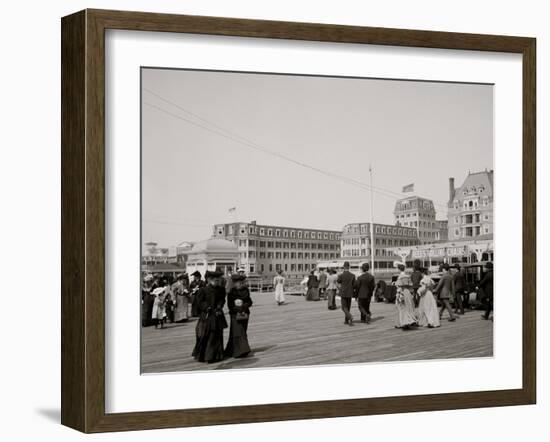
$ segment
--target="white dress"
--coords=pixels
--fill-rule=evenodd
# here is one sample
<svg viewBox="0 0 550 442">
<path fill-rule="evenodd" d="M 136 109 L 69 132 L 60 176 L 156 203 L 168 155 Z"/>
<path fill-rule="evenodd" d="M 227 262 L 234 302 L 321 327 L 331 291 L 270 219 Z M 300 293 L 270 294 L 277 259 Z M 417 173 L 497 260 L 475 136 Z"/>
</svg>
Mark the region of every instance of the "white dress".
<svg viewBox="0 0 550 442">
<path fill-rule="evenodd" d="M 417 323 L 417 319 L 414 310 L 414 302 L 413 297 L 409 289 L 412 285 L 410 278 L 405 272 L 401 272 L 395 284 L 397 288 L 397 292 L 395 304 L 397 308 L 398 315 L 397 322 L 397 327 L 402 328 L 406 328 Z"/>
<path fill-rule="evenodd" d="M 285 278 L 281 276 L 277 276 L 274 278 L 275 294 L 275 299 L 277 303 L 281 303 L 285 302 L 284 289 L 284 284 Z"/>
<path fill-rule="evenodd" d="M 434 284 L 433 280 L 429 276 L 425 275 L 420 282 L 421 286 L 418 290 L 420 297 L 418 310 L 419 318 L 419 326 L 425 326 L 440 327 L 440 323 L 439 314 L 436 301 L 431 290 Z"/>
</svg>

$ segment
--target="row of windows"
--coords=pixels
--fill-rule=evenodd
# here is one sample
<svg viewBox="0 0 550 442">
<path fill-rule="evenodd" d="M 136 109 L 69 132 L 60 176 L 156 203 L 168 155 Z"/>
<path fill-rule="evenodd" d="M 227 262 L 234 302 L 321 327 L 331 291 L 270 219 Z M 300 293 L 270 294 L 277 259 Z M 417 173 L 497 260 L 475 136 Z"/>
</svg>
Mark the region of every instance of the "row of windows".
<svg viewBox="0 0 550 442">
<path fill-rule="evenodd" d="M 272 273 L 275 271 L 283 270 L 285 272 L 299 272 L 306 271 L 315 270 L 316 266 L 314 263 L 300 263 L 296 264 L 292 263 L 290 264 L 286 263 L 282 264 L 277 263 L 276 265 L 270 264 L 266 265 L 261 263 L 259 268 L 261 273 L 264 273 L 267 268 L 269 272 Z M 253 267 L 251 267 L 251 271 L 253 271 Z"/>
<path fill-rule="evenodd" d="M 295 230 L 260 227 L 251 224 L 248 228 L 248 234 L 255 235 L 259 233 L 260 236 L 279 237 L 286 238 L 311 239 L 340 240 L 340 233 L 332 232 L 323 232 Z M 217 235 L 224 235 L 224 226 L 217 226 Z M 246 225 L 241 225 L 238 232 L 242 235 L 246 234 Z M 228 235 L 233 235 L 234 233 L 233 225 L 228 225 L 227 228 Z"/>
<path fill-rule="evenodd" d="M 343 250 L 342 253 L 342 257 L 366 257 L 371 256 L 370 249 L 365 249 L 353 248 L 355 249 Z M 380 256 L 385 257 L 393 257 L 397 256 L 390 251 L 384 249 L 375 249 L 375 258 Z"/>
<path fill-rule="evenodd" d="M 419 216 L 422 218 L 431 219 L 435 219 L 435 213 L 426 213 L 420 212 L 420 216 L 418 212 L 413 212 L 415 213 L 411 213 L 396 215 L 397 220 L 398 219 L 412 218 L 416 218 Z"/>
<path fill-rule="evenodd" d="M 249 250 L 248 254 L 248 258 L 271 259 L 304 259 L 308 260 L 323 259 L 336 259 L 339 254 L 337 253 L 332 253 L 324 252 L 326 253 L 292 252 L 261 252 L 257 253 Z M 240 254 L 241 258 L 247 258 L 247 252 L 241 252 Z"/>
<path fill-rule="evenodd" d="M 416 236 L 416 230 L 409 228 L 403 228 L 398 226 L 384 226 L 377 225 L 375 228 L 375 234 L 390 235 L 411 237 Z M 369 234 L 368 225 L 362 225 L 359 233 L 358 225 L 347 225 L 344 230 L 345 233 L 357 234 L 361 233 L 365 234 Z M 367 227 L 363 229 L 363 226 Z"/>
<path fill-rule="evenodd" d="M 398 202 L 396 205 L 395 210 L 398 211 L 403 211 L 410 210 L 418 208 L 425 210 L 433 210 L 433 203 L 430 201 L 417 201 L 421 204 L 417 204 L 417 203 L 416 199 L 411 201 L 406 201 Z"/>
<path fill-rule="evenodd" d="M 483 193 L 485 189 L 486 188 L 482 185 L 481 185 L 477 187 L 476 186 L 466 187 L 463 190 L 463 195 L 466 195 L 470 193 L 477 193 L 475 192 Z"/>
<path fill-rule="evenodd" d="M 302 249 L 307 250 L 311 249 L 314 250 L 338 250 L 339 246 L 337 243 L 303 243 L 289 242 L 267 241 L 259 241 L 251 239 L 245 239 L 243 240 L 234 240 L 235 244 L 242 248 L 245 247 L 255 247 L 273 249 Z"/>
<path fill-rule="evenodd" d="M 467 227 L 462 229 L 458 229 L 458 228 L 454 230 L 454 234 L 455 238 L 466 238 L 475 237 L 484 234 L 490 234 L 490 227 L 487 225 L 483 225 L 485 226 Z"/>
<path fill-rule="evenodd" d="M 462 209 L 465 210 L 474 210 L 478 208 L 480 203 L 478 199 L 467 199 L 469 200 L 464 200 L 462 203 Z M 489 205 L 489 198 L 483 198 L 481 202 L 481 206 L 486 207 Z M 454 202 L 454 209 L 457 210 L 460 208 L 460 203 L 457 199 Z"/>
<path fill-rule="evenodd" d="M 420 231 L 419 233 L 419 237 L 421 238 L 436 239 L 440 239 L 440 232 L 432 232 Z"/>
<path fill-rule="evenodd" d="M 477 213 L 478 214 L 471 214 L 459 216 L 455 216 L 454 219 L 455 224 L 466 224 L 477 223 L 481 222 L 481 214 Z M 489 214 L 485 213 L 483 216 L 483 221 L 489 221 L 490 217 L 489 218 Z"/>
<path fill-rule="evenodd" d="M 390 246 L 388 247 L 397 246 L 406 246 L 415 244 L 414 240 L 393 239 L 379 238 L 375 238 L 375 246 Z M 368 238 L 364 237 L 357 237 L 355 238 L 350 238 L 342 240 L 342 249 L 345 246 L 349 246 L 362 245 L 369 246 L 370 242 Z"/>
</svg>

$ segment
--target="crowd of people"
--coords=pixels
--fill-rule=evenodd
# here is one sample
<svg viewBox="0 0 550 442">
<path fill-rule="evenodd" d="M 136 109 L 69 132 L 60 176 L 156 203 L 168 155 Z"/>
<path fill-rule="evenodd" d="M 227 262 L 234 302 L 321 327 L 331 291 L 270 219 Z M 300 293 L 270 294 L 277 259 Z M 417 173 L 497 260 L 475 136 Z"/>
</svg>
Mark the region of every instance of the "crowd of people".
<svg viewBox="0 0 550 442">
<path fill-rule="evenodd" d="M 191 317 L 198 318 L 195 329 L 196 342 L 191 355 L 198 361 L 212 363 L 231 357 L 239 358 L 247 356 L 251 351 L 248 341 L 247 332 L 250 310 L 253 303 L 246 282 L 246 277 L 242 269 L 227 279 L 219 269 L 207 271 L 203 281 L 201 273 L 197 271 L 191 274 L 192 282 L 186 273 L 179 274 L 175 279 L 169 276 L 147 274 L 143 279 L 142 292 L 142 326 L 153 325 L 157 328 L 164 328 L 166 322 L 185 322 Z M 229 337 L 225 347 L 223 334 L 225 328 L 229 328 Z M 227 301 L 229 324 L 223 309 Z"/>
<path fill-rule="evenodd" d="M 148 274 L 144 276 L 142 290 L 142 325 L 164 328 L 166 322 L 177 323 L 185 322 L 191 317 L 198 318 L 195 329 L 196 341 L 191 355 L 198 361 L 211 363 L 230 357 L 241 358 L 251 353 L 247 333 L 252 303 L 245 273 L 243 268 L 226 278 L 221 270 L 207 271 L 203 280 L 200 272 L 196 271 L 189 276 L 185 272 L 175 277 Z M 468 305 L 465 277 L 459 265 L 453 275 L 449 263 L 441 266 L 441 276 L 437 284 L 430 276 L 428 269 L 422 267 L 420 261 L 416 260 L 411 274 L 405 272 L 405 265 L 399 261 L 394 264 L 399 273 L 393 283 L 396 289 L 396 328 L 408 330 L 418 327 L 438 328 L 446 310 L 449 321 L 454 322 Z M 344 314 L 344 325 L 353 326 L 352 299 L 356 299 L 361 323 L 370 324 L 372 316 L 370 306 L 375 290 L 383 290 L 386 284 L 382 281 L 375 282 L 368 263 L 364 263 L 361 268 L 362 273 L 358 277 L 349 270 L 349 262 L 345 262 L 341 274 L 334 269 L 320 270 L 318 274 L 311 272 L 306 281 L 307 290 L 305 296 L 306 301 L 317 301 L 326 298 L 328 310 L 336 310 L 336 296 L 340 297 L 341 309 Z M 486 265 L 486 272 L 476 288 L 482 291 L 487 307 L 481 318 L 488 320 L 493 307 L 493 265 L 489 261 Z M 285 277 L 280 270 L 273 280 L 276 306 L 285 305 Z M 229 336 L 225 348 L 223 333 L 229 327 Z M 227 302 L 229 322 L 224 311 Z"/>
<path fill-rule="evenodd" d="M 430 276 L 428 269 L 422 267 L 421 261 L 414 260 L 412 274 L 407 273 L 403 262 L 395 262 L 394 267 L 400 272 L 392 283 L 396 289 L 395 301 L 397 314 L 396 328 L 407 330 L 420 326 L 431 328 L 440 327 L 443 315 L 447 310 L 449 322 L 454 322 L 468 307 L 470 293 L 468 292 L 464 271 L 459 264 L 455 264 L 456 272 L 452 275 L 450 265 L 446 263 L 440 267 L 441 276 L 437 284 Z M 372 315 L 370 309 L 370 304 L 376 290 L 382 293 L 386 290 L 386 282 L 382 280 L 375 282 L 368 263 L 364 263 L 361 267 L 362 274 L 357 277 L 350 270 L 350 263 L 345 261 L 341 274 L 334 269 L 320 269 L 318 273 L 312 271 L 301 283 L 305 289 L 304 295 L 307 301 L 327 300 L 328 309 L 333 310 L 337 309 L 335 296 L 339 295 L 341 300 L 341 308 L 344 314 L 344 324 L 354 326 L 354 319 L 351 311 L 352 299 L 356 299 L 362 323 L 370 323 Z M 486 273 L 476 287 L 482 294 L 486 308 L 482 318 L 489 319 L 493 306 L 493 264 L 489 262 L 486 266 Z M 284 295 L 284 278 L 280 270 L 274 280 L 277 303 Z"/>
</svg>

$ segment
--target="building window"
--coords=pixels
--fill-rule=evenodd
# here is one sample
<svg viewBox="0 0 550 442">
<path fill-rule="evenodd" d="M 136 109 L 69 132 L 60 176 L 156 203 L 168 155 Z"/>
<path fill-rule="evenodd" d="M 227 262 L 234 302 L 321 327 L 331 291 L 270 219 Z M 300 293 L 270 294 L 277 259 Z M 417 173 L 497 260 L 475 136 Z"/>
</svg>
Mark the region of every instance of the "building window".
<svg viewBox="0 0 550 442">
<path fill-rule="evenodd" d="M 296 234 L 296 232 L 294 231 L 290 231 L 290 236 L 291 238 L 295 238 Z"/>
<path fill-rule="evenodd" d="M 260 235 L 263 236 L 265 235 L 265 230 L 264 228 L 260 228 Z"/>
<path fill-rule="evenodd" d="M 297 237 L 300 239 L 302 239 L 303 233 L 302 231 L 298 231 L 297 233 Z"/>
<path fill-rule="evenodd" d="M 275 233 L 276 236 L 279 237 L 280 237 L 281 234 L 280 229 L 277 229 Z"/>
<path fill-rule="evenodd" d="M 221 236 L 223 235 L 223 230 L 222 228 L 218 228 L 218 235 Z"/>
<path fill-rule="evenodd" d="M 273 230 L 272 229 L 268 229 L 268 236 L 273 236 Z"/>
<path fill-rule="evenodd" d="M 305 239 L 309 239 L 309 232 L 305 231 L 307 232 L 304 232 L 304 237 Z"/>
<path fill-rule="evenodd" d="M 289 231 L 285 230 L 283 232 L 283 237 L 287 238 L 288 236 L 288 232 Z"/>
</svg>

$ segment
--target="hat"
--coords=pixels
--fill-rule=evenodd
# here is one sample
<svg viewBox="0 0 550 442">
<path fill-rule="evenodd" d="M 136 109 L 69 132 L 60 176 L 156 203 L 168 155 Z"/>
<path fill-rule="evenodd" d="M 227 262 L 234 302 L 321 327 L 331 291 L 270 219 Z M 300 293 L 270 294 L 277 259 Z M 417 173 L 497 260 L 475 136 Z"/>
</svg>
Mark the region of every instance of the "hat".
<svg viewBox="0 0 550 442">
<path fill-rule="evenodd" d="M 245 267 L 239 267 L 237 270 L 237 272 L 246 272 L 246 271 Z"/>
<path fill-rule="evenodd" d="M 214 271 L 206 271 L 205 276 L 206 279 L 210 278 L 214 278 L 223 276 L 223 272 L 222 272 L 217 269 Z"/>
<path fill-rule="evenodd" d="M 202 274 L 197 270 L 191 274 L 191 276 L 195 276 L 202 277 Z"/>
<path fill-rule="evenodd" d="M 399 261 L 394 261 L 393 266 L 394 268 L 398 268 L 400 266 L 404 266 L 403 262 Z"/>
<path fill-rule="evenodd" d="M 246 275 L 234 274 L 231 276 L 231 280 L 234 282 L 242 281 L 246 280 Z"/>
<path fill-rule="evenodd" d="M 153 295 L 157 296 L 165 291 L 164 287 L 159 287 L 155 289 L 152 292 Z"/>
<path fill-rule="evenodd" d="M 146 282 L 153 280 L 153 275 L 149 274 L 146 274 L 143 279 Z"/>
<path fill-rule="evenodd" d="M 459 263 L 455 263 L 454 267 L 457 269 L 460 269 L 461 268 Z"/>
</svg>

